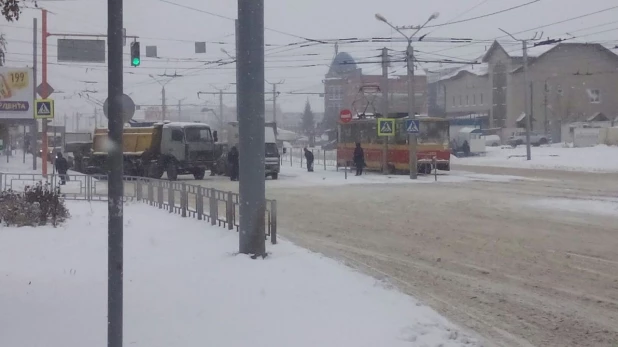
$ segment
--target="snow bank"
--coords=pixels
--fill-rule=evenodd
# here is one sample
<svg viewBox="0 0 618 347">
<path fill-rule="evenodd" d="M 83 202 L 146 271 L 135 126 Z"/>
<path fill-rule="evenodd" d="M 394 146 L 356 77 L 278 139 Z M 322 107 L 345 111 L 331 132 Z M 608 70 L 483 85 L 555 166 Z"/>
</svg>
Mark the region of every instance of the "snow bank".
<svg viewBox="0 0 618 347">
<path fill-rule="evenodd" d="M 125 212 L 125 345 L 130 346 L 166 347 L 173 346 L 277 347 L 326 346 L 467 346 L 476 344 L 430 308 L 420 305 L 417 301 L 339 263 L 284 242 L 271 249 L 272 255 L 265 260 L 254 260 L 236 254 L 238 235 L 192 219 L 183 219 L 144 205 L 127 205 Z M 106 230 L 107 224 L 106 203 L 68 203 L 73 217 L 65 226 L 55 229 L 48 227 L 19 229 L 0 227 L 0 346 L 93 347 L 106 345 Z"/>
<path fill-rule="evenodd" d="M 567 148 L 559 144 L 554 146 L 542 147 L 532 147 L 532 161 L 526 161 L 526 146 L 520 146 L 516 148 L 510 148 L 488 147 L 486 156 L 480 157 L 458 158 L 452 156 L 452 163 L 457 165 L 486 166 L 506 167 L 536 169 L 550 169 L 572 171 L 595 172 L 618 172 L 618 147 L 612 146 L 600 145 L 595 147 L 579 148 Z"/>
</svg>

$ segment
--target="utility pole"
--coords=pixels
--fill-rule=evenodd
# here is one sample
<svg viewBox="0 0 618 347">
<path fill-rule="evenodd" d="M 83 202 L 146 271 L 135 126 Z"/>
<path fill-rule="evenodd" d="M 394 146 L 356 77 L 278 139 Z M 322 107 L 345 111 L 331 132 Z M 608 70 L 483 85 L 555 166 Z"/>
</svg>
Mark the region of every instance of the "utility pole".
<svg viewBox="0 0 618 347">
<path fill-rule="evenodd" d="M 109 138 L 110 143 L 108 155 L 109 165 L 108 188 L 108 308 L 107 347 L 123 347 L 123 195 L 124 191 L 123 180 L 123 157 L 122 153 L 123 143 L 123 131 L 124 121 L 122 111 L 123 79 L 123 0 L 108 0 L 108 84 L 109 114 L 108 118 Z"/>
<path fill-rule="evenodd" d="M 527 160 L 531 160 L 531 150 L 530 135 L 531 127 L 532 109 L 531 96 L 528 88 L 532 89 L 531 88 L 531 84 L 529 80 L 528 71 L 528 41 L 534 41 L 539 40 L 542 35 L 542 33 L 538 39 L 537 36 L 537 32 L 532 39 L 527 39 L 521 40 L 516 38 L 511 34 L 502 29 L 499 29 L 509 36 L 515 40 L 522 42 L 523 58 L 524 82 L 525 107 L 526 121 L 526 146 Z"/>
<path fill-rule="evenodd" d="M 162 121 L 165 121 L 166 119 L 166 95 L 165 86 L 162 86 L 161 96 L 162 100 Z"/>
<path fill-rule="evenodd" d="M 545 80 L 544 89 L 544 132 L 545 136 L 548 136 L 549 125 L 548 122 L 548 93 L 549 93 L 547 80 Z"/>
<path fill-rule="evenodd" d="M 37 46 L 38 44 L 38 22 L 37 18 L 33 18 L 33 94 L 35 99 L 37 94 L 36 90 L 37 86 L 38 58 Z M 30 128 L 30 146 L 32 154 L 33 160 L 32 166 L 34 171 L 38 170 L 37 169 L 38 139 L 38 120 L 34 119 L 34 113 L 33 118 L 32 125 Z M 33 107 L 33 113 L 35 112 Z"/>
<path fill-rule="evenodd" d="M 392 24 L 383 16 L 379 14 L 374 15 L 376 19 L 386 24 L 406 38 L 408 44 L 406 49 L 408 96 L 408 115 L 412 120 L 416 120 L 415 101 L 415 91 L 414 68 L 414 54 L 412 45 L 412 41 L 415 35 L 427 25 L 431 21 L 439 17 L 439 13 L 435 12 L 429 17 L 423 25 L 407 27 L 397 27 Z M 418 179 L 417 153 L 418 149 L 417 134 L 408 134 L 409 150 L 409 161 L 410 179 Z M 402 32 L 402 29 L 416 29 L 413 34 L 409 36 Z"/>
<path fill-rule="evenodd" d="M 224 91 L 228 89 L 226 88 L 217 88 L 214 86 L 212 87 L 218 91 L 216 92 L 201 92 L 201 91 L 197 93 L 198 99 L 199 99 L 201 94 L 214 95 L 218 95 L 219 97 L 219 115 L 214 114 L 218 119 L 220 123 L 220 127 L 223 128 L 225 125 L 225 120 L 223 114 L 224 105 L 223 102 L 223 96 L 226 95 L 232 95 L 236 96 L 238 94 L 235 92 L 226 92 Z M 215 113 L 214 111 L 213 109 L 213 113 Z"/>
<path fill-rule="evenodd" d="M 182 121 L 182 100 L 178 100 L 178 121 Z"/>
<path fill-rule="evenodd" d="M 224 109 L 223 100 L 223 95 L 226 94 L 231 94 L 236 95 L 236 93 L 223 93 L 228 89 L 227 85 L 225 88 L 217 88 L 216 86 L 212 85 L 211 86 L 218 91 L 219 101 L 219 118 L 221 123 L 220 125 L 223 129 L 225 121 L 223 114 L 223 107 Z M 198 93 L 198 99 L 199 97 L 199 93 Z"/>
<path fill-rule="evenodd" d="M 265 193 L 265 169 L 264 165 L 265 151 L 265 108 L 264 91 L 265 87 L 264 52 L 264 0 L 238 0 L 237 64 L 238 94 L 237 100 L 238 108 L 240 165 L 239 200 L 240 225 L 239 236 L 239 252 L 245 254 L 251 254 L 255 257 L 259 256 L 266 257 L 265 244 L 265 212 L 266 208 Z"/>
<path fill-rule="evenodd" d="M 382 103 L 381 107 L 382 117 L 388 117 L 389 111 L 389 78 L 388 73 L 389 63 L 388 54 L 388 50 L 385 46 L 382 50 L 382 84 L 381 88 L 382 92 Z M 384 140 L 382 158 L 382 173 L 387 175 L 388 171 L 388 147 L 389 137 L 385 137 Z"/>
<path fill-rule="evenodd" d="M 280 81 L 276 83 L 271 83 L 267 81 L 266 80 L 267 83 L 272 85 L 273 89 L 272 88 L 273 100 L 273 122 L 276 123 L 277 121 L 277 106 L 276 102 L 278 94 L 277 91 L 277 85 L 285 83 L 285 79 Z"/>
</svg>

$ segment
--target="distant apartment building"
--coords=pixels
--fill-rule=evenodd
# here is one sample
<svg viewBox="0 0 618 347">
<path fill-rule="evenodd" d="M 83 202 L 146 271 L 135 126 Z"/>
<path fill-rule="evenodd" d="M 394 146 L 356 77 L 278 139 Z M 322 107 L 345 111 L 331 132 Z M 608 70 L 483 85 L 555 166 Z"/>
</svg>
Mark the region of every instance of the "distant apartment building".
<svg viewBox="0 0 618 347">
<path fill-rule="evenodd" d="M 530 94 L 532 106 L 532 113 L 531 117 L 533 130 L 554 135 L 558 138 L 562 124 L 599 118 L 614 119 L 618 113 L 618 99 L 614 97 L 618 89 L 618 55 L 600 44 L 568 43 L 557 44 L 538 56 L 529 58 L 529 85 L 524 85 L 523 59 L 519 56 L 511 56 L 496 40 L 478 63 L 460 68 L 431 72 L 431 85 L 430 110 L 443 113 L 449 118 L 463 118 L 467 117 L 479 119 L 486 128 L 524 128 L 526 119 L 525 92 Z"/>
</svg>

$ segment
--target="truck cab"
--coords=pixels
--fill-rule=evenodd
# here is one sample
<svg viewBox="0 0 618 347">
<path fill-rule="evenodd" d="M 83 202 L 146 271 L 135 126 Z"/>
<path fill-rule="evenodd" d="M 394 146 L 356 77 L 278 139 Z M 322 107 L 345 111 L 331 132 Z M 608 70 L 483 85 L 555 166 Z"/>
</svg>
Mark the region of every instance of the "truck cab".
<svg viewBox="0 0 618 347">
<path fill-rule="evenodd" d="M 217 139 L 217 132 L 212 132 L 208 125 L 197 123 L 189 123 L 170 122 L 161 124 L 156 124 L 151 147 L 144 159 L 148 162 L 148 177 L 160 177 L 166 171 L 169 180 L 175 180 L 179 174 L 193 174 L 196 179 L 203 179 L 206 170 L 211 169 L 215 159 L 214 157 L 215 143 Z"/>
</svg>

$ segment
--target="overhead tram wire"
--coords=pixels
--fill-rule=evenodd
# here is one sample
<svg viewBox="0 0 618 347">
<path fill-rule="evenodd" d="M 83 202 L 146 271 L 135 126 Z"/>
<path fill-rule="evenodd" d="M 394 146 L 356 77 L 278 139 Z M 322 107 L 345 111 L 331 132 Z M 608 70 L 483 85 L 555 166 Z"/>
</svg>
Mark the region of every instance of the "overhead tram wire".
<svg viewBox="0 0 618 347">
<path fill-rule="evenodd" d="M 519 31 L 512 33 L 515 35 L 549 27 L 552 26 L 561 24 L 569 22 L 575 20 L 607 12 L 613 10 L 618 9 L 618 4 L 617 6 L 613 6 L 603 9 L 584 14 L 558 21 L 528 29 Z M 437 53 L 455 49 L 468 47 L 473 45 L 476 43 L 468 43 L 470 44 L 465 44 L 455 47 L 451 47 L 434 51 L 431 53 Z M 508 35 L 503 35 L 495 38 L 491 41 L 499 40 L 499 39 L 508 37 Z"/>
</svg>

